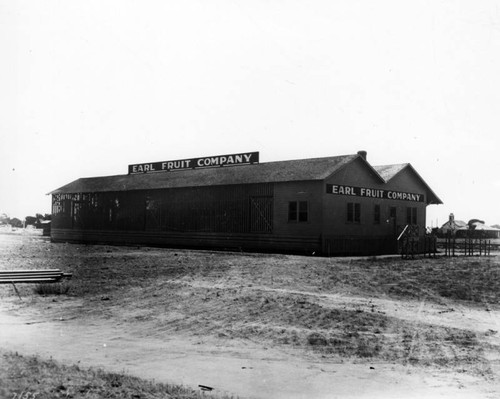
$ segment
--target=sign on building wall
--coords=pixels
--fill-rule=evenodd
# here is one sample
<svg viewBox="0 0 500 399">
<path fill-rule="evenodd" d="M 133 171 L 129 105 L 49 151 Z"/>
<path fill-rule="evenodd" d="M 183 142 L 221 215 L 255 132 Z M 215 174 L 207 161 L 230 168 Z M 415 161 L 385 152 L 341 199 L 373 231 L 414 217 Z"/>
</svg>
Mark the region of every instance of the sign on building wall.
<svg viewBox="0 0 500 399">
<path fill-rule="evenodd" d="M 190 169 L 195 169 L 221 167 L 243 165 L 253 164 L 259 162 L 259 152 L 250 152 L 248 153 L 244 153 L 225 155 L 211 156 L 207 157 L 178 160 L 158 162 L 137 164 L 129 165 L 128 170 L 128 174 L 136 174 L 162 172 L 174 171 Z"/>
<path fill-rule="evenodd" d="M 422 194 L 404 192 L 371 188 L 359 187 L 340 185 L 326 184 L 326 192 L 329 194 L 361 197 L 379 199 L 399 200 L 417 202 L 424 202 L 424 195 Z"/>
</svg>

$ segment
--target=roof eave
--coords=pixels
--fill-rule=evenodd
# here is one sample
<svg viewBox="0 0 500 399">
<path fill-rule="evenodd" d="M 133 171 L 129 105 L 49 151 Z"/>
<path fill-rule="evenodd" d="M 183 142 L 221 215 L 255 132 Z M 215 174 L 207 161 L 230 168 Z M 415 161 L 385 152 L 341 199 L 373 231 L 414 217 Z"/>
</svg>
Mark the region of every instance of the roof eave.
<svg viewBox="0 0 500 399">
<path fill-rule="evenodd" d="M 410 163 L 408 163 L 397 172 L 388 179 L 387 182 L 388 182 L 398 175 L 404 170 L 408 168 L 410 168 L 413 172 L 421 181 L 426 187 L 428 191 L 431 195 L 433 199 L 427 201 L 427 205 L 438 205 L 443 204 L 442 200 L 438 197 L 426 182 Z M 426 196 L 429 197 L 429 195 Z"/>
</svg>

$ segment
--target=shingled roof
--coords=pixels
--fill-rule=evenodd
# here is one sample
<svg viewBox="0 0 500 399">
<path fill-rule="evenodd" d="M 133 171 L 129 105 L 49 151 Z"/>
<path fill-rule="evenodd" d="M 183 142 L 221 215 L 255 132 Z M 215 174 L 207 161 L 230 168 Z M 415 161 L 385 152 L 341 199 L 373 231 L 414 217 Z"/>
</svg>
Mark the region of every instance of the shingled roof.
<svg viewBox="0 0 500 399">
<path fill-rule="evenodd" d="M 420 179 L 422 183 L 427 189 L 427 204 L 442 204 L 441 200 L 421 177 L 411 164 L 407 163 L 402 164 L 384 165 L 377 166 L 373 166 L 374 170 L 383 178 L 385 182 L 388 182 L 401 172 L 406 169 L 410 170 L 413 173 Z"/>
<path fill-rule="evenodd" d="M 86 178 L 81 178 L 51 192 L 48 194 L 100 192 L 138 190 L 223 185 L 284 182 L 297 181 L 323 180 L 360 156 L 356 154 L 352 155 L 272 162 L 241 166 L 223 167 L 204 169 L 194 169 L 166 172 Z"/>
<path fill-rule="evenodd" d="M 136 190 L 148 190 L 174 188 L 242 184 L 273 183 L 299 181 L 321 181 L 342 169 L 346 165 L 356 159 L 361 159 L 373 172 L 374 176 L 384 183 L 389 181 L 404 169 L 408 168 L 413 171 L 427 189 L 427 203 L 438 204 L 443 203 L 410 164 L 371 166 L 361 154 L 353 154 L 339 156 L 283 161 L 270 162 L 241 166 L 222 167 L 202 169 L 193 169 L 165 172 L 108 176 L 103 177 L 81 178 L 74 181 L 51 192 L 48 194 L 114 192 Z"/>
</svg>

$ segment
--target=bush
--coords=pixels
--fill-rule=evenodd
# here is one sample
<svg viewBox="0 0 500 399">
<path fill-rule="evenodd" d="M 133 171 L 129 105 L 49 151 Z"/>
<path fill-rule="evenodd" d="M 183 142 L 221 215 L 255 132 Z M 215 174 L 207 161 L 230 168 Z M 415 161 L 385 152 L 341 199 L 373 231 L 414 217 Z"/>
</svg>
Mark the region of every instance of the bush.
<svg viewBox="0 0 500 399">
<path fill-rule="evenodd" d="M 68 283 L 42 283 L 35 286 L 34 291 L 37 294 L 45 296 L 50 295 L 66 295 L 70 292 L 70 287 Z"/>
<path fill-rule="evenodd" d="M 322 334 L 318 333 L 311 333 L 307 338 L 309 344 L 315 346 L 325 346 L 328 344 L 327 340 Z"/>
</svg>

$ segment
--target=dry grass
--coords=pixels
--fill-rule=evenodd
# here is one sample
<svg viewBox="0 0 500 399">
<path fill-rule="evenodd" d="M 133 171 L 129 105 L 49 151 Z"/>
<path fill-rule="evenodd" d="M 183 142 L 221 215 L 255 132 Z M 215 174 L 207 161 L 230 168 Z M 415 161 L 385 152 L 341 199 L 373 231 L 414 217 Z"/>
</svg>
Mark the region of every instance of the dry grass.
<svg viewBox="0 0 500 399">
<path fill-rule="evenodd" d="M 130 376 L 123 373 L 109 373 L 97 368 L 82 369 L 78 365 L 66 366 L 52 360 L 43 360 L 36 356 L 30 357 L 21 356 L 16 353 L 1 353 L 0 358 L 0 398 L 12 398 L 19 397 L 37 399 L 54 399 L 58 398 L 89 399 L 107 398 L 112 399 L 163 399 L 167 398 L 186 399 L 217 398 L 224 399 L 234 398 L 231 396 L 209 395 L 183 386 L 168 384 L 161 384 Z"/>
<path fill-rule="evenodd" d="M 414 321 L 389 315 L 373 306 L 339 305 L 324 298 L 325 294 L 387 299 L 395 301 L 419 300 L 446 306 L 495 307 L 500 303 L 500 263 L 498 257 L 476 258 L 444 258 L 403 261 L 399 258 L 344 259 L 145 248 L 54 244 L 39 239 L 4 252 L 0 248 L 0 258 L 11 268 L 57 268 L 73 274 L 68 298 L 64 298 L 64 309 L 57 308 L 58 315 L 62 312 L 82 318 L 89 316 L 109 318 L 128 326 L 138 336 L 160 336 L 165 333 L 208 336 L 223 340 L 247 340 L 265 346 L 269 345 L 331 360 L 380 361 L 446 368 L 488 376 L 492 375 L 488 363 L 484 359 L 485 350 L 498 351 L 499 347 L 488 347 L 482 334 L 473 331 Z M 75 296 L 88 305 L 73 308 L 70 300 Z M 28 305 L 44 307 L 43 297 Z M 5 289 L 0 295 L 13 295 Z M 21 256 L 11 256 L 16 250 Z"/>
<path fill-rule="evenodd" d="M 487 375 L 491 372 L 484 358 L 484 349 L 477 334 L 471 331 L 403 320 L 388 316 L 372 308 L 362 309 L 326 307 L 317 297 L 248 288 L 194 288 L 184 284 L 171 283 L 154 292 L 142 292 L 142 298 L 133 295 L 136 306 L 143 310 L 122 313 L 121 322 L 132 319 L 149 326 L 147 334 L 153 336 L 166 333 L 177 333 L 243 340 L 297 350 L 302 350 L 335 360 L 346 359 L 367 359 L 414 365 L 447 367 Z M 121 308 L 132 309 L 132 305 L 119 300 Z M 155 301 L 158 305 L 148 310 L 144 305 Z"/>
</svg>

